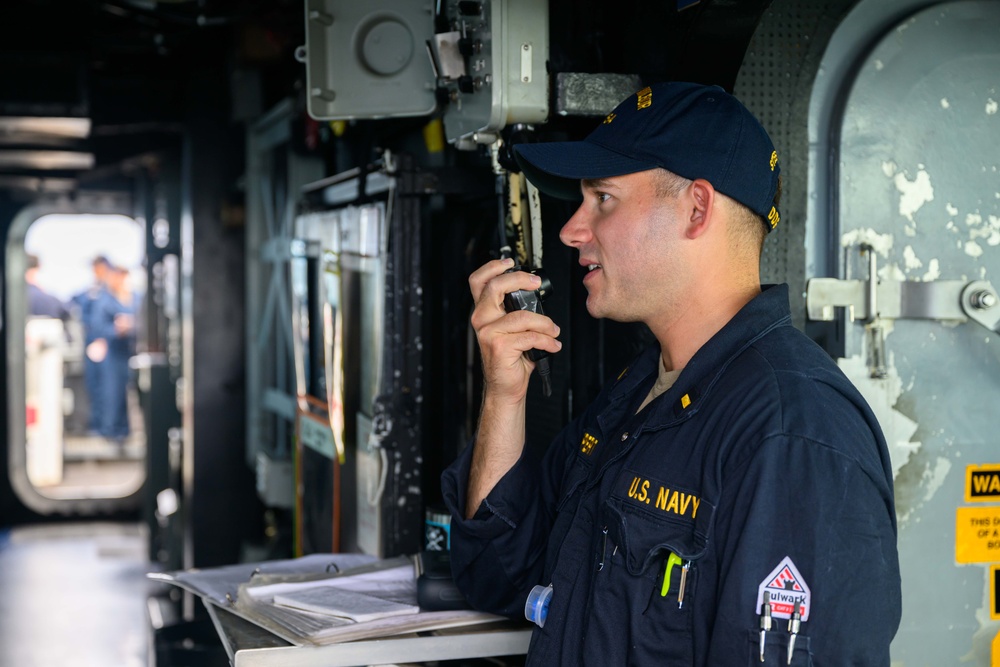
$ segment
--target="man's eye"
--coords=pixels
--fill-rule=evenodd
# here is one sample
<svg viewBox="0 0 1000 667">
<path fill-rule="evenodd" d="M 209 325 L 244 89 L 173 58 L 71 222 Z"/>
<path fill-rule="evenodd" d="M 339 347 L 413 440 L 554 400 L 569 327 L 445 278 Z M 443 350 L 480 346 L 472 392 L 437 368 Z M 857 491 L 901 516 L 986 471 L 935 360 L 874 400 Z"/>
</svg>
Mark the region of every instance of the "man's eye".
<svg viewBox="0 0 1000 667">
<path fill-rule="evenodd" d="M 596 197 L 600 203 L 604 203 L 612 197 L 608 193 L 596 192 Z"/>
</svg>

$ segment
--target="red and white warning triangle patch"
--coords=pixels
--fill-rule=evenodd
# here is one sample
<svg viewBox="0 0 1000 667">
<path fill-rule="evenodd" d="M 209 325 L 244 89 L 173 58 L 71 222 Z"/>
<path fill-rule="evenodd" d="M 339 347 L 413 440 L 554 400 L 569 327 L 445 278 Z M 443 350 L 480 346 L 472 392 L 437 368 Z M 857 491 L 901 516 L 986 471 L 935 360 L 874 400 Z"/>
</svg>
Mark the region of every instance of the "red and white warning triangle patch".
<svg viewBox="0 0 1000 667">
<path fill-rule="evenodd" d="M 764 592 L 768 591 L 772 616 L 788 619 L 792 614 L 797 600 L 802 621 L 807 621 L 811 608 L 811 596 L 810 589 L 790 558 L 786 556 L 779 564 L 759 585 L 757 596 L 757 614 L 761 614 Z"/>
</svg>

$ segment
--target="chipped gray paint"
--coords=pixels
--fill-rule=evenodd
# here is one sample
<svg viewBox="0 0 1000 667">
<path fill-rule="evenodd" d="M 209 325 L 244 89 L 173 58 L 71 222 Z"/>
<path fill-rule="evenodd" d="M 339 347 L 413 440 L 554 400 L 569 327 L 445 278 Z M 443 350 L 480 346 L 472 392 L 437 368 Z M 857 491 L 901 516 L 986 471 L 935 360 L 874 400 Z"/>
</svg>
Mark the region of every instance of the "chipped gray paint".
<svg viewBox="0 0 1000 667">
<path fill-rule="evenodd" d="M 911 440 L 918 427 L 917 423 L 897 409 L 898 400 L 903 391 L 902 382 L 894 363 L 894 355 L 890 355 L 887 365 L 888 375 L 885 379 L 871 379 L 866 361 L 856 354 L 849 358 L 838 359 L 838 365 L 859 390 L 872 409 L 881 426 L 888 445 L 894 480 L 901 469 L 920 448 L 921 442 Z M 899 517 L 900 522 L 905 521 L 907 517 Z"/>
<path fill-rule="evenodd" d="M 1000 285 L 1000 193 L 997 158 L 1000 153 L 1000 87 L 995 73 L 1000 70 L 1000 3 L 969 0 L 932 5 L 916 0 L 862 0 L 834 36 L 817 78 L 817 86 L 832 84 L 824 71 L 842 73 L 855 54 L 866 54 L 855 65 L 856 78 L 839 91 L 846 95 L 843 118 L 836 120 L 840 143 L 833 147 L 839 163 L 836 202 L 824 207 L 822 180 L 810 180 L 817 207 L 811 208 L 807 244 L 831 237 L 840 246 L 826 256 L 839 258 L 830 275 L 854 279 L 867 277 L 866 259 L 857 246 L 867 243 L 877 252 L 879 278 L 900 280 L 983 279 Z M 1000 664 L 1000 656 L 991 656 L 991 644 L 1000 632 L 1000 623 L 990 620 L 988 566 L 955 564 L 955 509 L 964 505 L 965 466 L 976 463 L 1000 463 L 1000 438 L 992 411 L 976 407 L 1000 403 L 1000 352 L 996 338 L 977 325 L 910 320 L 880 323 L 885 327 L 888 377 L 878 380 L 868 377 L 864 323 L 845 323 L 846 357 L 838 362 L 872 406 L 887 436 L 895 483 L 904 596 L 904 616 L 892 650 L 892 667 Z M 830 129 L 828 107 L 811 106 L 810 141 L 819 146 Z M 822 228 L 827 210 L 840 213 L 831 235 Z M 811 245 L 808 266 L 828 266 Z M 825 155 L 811 155 L 809 165 L 819 173 Z M 829 103 L 830 87 L 813 96 Z M 873 25 L 883 21 L 875 38 Z"/>
<path fill-rule="evenodd" d="M 900 194 L 898 208 L 899 214 L 905 217 L 912 223 L 914 222 L 914 215 L 922 208 L 924 204 L 934 199 L 934 191 L 929 174 L 922 165 L 918 165 L 918 170 L 913 180 L 909 180 L 905 172 L 898 172 L 893 175 L 893 183 Z"/>
</svg>

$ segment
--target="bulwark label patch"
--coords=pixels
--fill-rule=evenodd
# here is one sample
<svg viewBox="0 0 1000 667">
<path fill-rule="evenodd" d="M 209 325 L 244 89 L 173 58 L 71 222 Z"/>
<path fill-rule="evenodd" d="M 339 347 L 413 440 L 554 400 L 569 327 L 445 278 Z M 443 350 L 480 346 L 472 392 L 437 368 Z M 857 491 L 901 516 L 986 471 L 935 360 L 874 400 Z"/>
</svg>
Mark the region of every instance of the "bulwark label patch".
<svg viewBox="0 0 1000 667">
<path fill-rule="evenodd" d="M 1000 501 L 1000 464 L 985 464 L 977 465 L 967 465 L 966 474 L 966 481 L 965 498 L 966 502 L 989 501 Z"/>
<path fill-rule="evenodd" d="M 790 557 L 786 556 L 778 565 L 760 584 L 758 588 L 756 613 L 760 615 L 762 608 L 764 591 L 769 592 L 772 616 L 789 619 L 792 615 L 797 601 L 802 622 L 807 620 L 811 609 L 811 595 L 809 587 L 797 569 Z"/>
</svg>

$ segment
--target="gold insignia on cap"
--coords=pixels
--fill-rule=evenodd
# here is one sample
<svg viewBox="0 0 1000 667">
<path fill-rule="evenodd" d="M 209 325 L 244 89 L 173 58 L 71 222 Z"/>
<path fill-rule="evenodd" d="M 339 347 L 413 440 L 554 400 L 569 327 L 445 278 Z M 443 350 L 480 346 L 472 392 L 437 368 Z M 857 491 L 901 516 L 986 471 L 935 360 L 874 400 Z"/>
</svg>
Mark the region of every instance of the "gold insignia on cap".
<svg viewBox="0 0 1000 667">
<path fill-rule="evenodd" d="M 652 100 L 652 92 L 650 87 L 646 87 L 637 93 L 637 110 L 641 110 L 651 106 Z"/>
<path fill-rule="evenodd" d="M 612 122 L 616 117 L 616 114 L 612 112 L 612 113 L 608 114 L 605 119 L 604 118 L 603 124 L 608 124 Z"/>
<path fill-rule="evenodd" d="M 768 214 L 767 218 L 770 225 L 772 229 L 776 228 L 780 220 L 778 212 L 776 208 L 772 206 Z"/>
<path fill-rule="evenodd" d="M 776 151 L 772 151 L 770 159 L 770 167 L 771 171 L 774 171 L 776 165 L 778 160 L 778 156 Z"/>
</svg>

